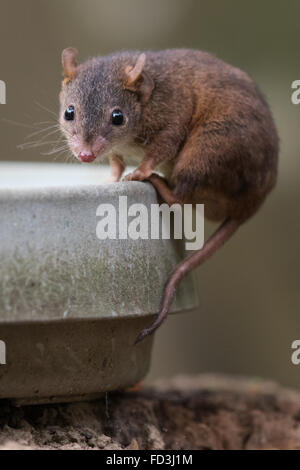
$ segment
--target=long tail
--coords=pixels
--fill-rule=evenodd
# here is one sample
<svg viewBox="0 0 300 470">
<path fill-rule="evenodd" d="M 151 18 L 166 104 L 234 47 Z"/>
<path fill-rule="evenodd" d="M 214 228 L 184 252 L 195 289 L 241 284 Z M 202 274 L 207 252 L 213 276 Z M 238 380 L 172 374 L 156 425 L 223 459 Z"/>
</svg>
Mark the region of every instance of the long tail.
<svg viewBox="0 0 300 470">
<path fill-rule="evenodd" d="M 162 323 L 166 318 L 172 303 L 178 285 L 184 276 L 199 266 L 210 257 L 233 235 L 240 225 L 239 221 L 231 219 L 227 219 L 221 225 L 211 236 L 200 250 L 194 253 L 189 256 L 177 266 L 170 276 L 165 286 L 161 307 L 159 312 L 154 322 L 148 327 L 143 330 L 138 336 L 135 342 L 135 345 L 154 332 Z"/>
</svg>

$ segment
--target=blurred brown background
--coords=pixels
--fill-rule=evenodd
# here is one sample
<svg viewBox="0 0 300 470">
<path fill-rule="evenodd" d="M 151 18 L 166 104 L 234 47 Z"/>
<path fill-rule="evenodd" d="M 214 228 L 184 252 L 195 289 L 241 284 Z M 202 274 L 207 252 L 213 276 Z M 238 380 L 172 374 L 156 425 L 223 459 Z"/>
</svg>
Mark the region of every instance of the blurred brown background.
<svg viewBox="0 0 300 470">
<path fill-rule="evenodd" d="M 299 135 L 300 107 L 291 104 L 291 82 L 300 78 L 299 54 L 298 50 L 300 3 L 295 0 L 273 2 L 256 0 L 241 2 L 237 0 L 122 0 L 0 0 L 0 79 L 7 83 L 7 105 L 0 105 L 0 160 L 54 160 L 40 154 L 39 150 L 20 151 L 16 148 L 32 130 L 33 123 L 50 120 L 54 116 L 40 107 L 44 106 L 56 114 L 61 77 L 60 54 L 64 47 L 72 45 L 79 49 L 81 58 L 127 48 L 154 49 L 173 47 L 189 47 L 205 49 L 247 71 L 258 83 L 270 102 L 281 138 L 281 154 L 278 186 L 258 215 L 244 226 L 228 245 L 197 272 L 201 308 L 193 314 L 172 316 L 157 335 L 150 379 L 180 373 L 219 371 L 272 378 L 286 384 L 300 387 L 300 366 L 293 366 L 290 361 L 292 340 L 300 338 L 299 252 L 298 243 L 299 228 L 298 205 L 300 201 L 299 169 L 300 139 Z M 17 121 L 25 126 L 14 125 L 5 120 Z M 212 229 L 207 224 L 207 233 Z"/>
</svg>

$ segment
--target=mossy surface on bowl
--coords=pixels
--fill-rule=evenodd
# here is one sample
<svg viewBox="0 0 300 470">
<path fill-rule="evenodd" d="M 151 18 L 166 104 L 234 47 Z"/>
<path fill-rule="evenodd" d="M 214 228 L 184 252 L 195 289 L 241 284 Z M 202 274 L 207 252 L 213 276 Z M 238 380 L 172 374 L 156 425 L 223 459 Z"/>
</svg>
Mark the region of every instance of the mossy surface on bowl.
<svg viewBox="0 0 300 470">
<path fill-rule="evenodd" d="M 102 203 L 112 204 L 118 212 L 119 196 L 127 196 L 128 206 L 137 202 L 142 203 L 147 207 L 157 202 L 156 192 L 149 183 L 127 183 L 69 186 L 2 189 L 0 180 L 0 322 L 50 320 L 73 318 L 101 318 L 151 314 L 158 312 L 164 284 L 171 271 L 183 256 L 183 246 L 181 242 L 170 240 L 133 240 L 129 238 L 125 240 L 99 240 L 96 235 L 97 218 L 96 213 L 97 207 Z M 192 283 L 190 279 L 182 283 L 173 306 L 173 311 L 194 307 L 195 299 Z M 64 167 L 59 171 L 67 171 Z"/>
</svg>

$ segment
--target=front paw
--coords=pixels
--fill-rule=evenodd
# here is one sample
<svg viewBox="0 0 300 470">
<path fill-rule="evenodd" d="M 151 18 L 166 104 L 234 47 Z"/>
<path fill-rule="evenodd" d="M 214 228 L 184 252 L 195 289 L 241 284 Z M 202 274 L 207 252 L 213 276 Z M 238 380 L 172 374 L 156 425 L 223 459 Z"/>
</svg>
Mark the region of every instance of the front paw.
<svg viewBox="0 0 300 470">
<path fill-rule="evenodd" d="M 125 176 L 124 181 L 143 181 L 149 178 L 149 176 L 153 173 L 151 172 L 147 173 L 142 171 L 138 169 L 137 169 Z"/>
</svg>

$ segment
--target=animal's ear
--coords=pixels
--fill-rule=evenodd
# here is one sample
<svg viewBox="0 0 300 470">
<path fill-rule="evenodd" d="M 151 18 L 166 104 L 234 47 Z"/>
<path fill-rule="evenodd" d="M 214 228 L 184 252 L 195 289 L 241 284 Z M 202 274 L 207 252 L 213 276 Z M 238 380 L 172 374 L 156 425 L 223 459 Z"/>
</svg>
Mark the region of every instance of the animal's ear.
<svg viewBox="0 0 300 470">
<path fill-rule="evenodd" d="M 64 49 L 62 53 L 62 63 L 63 69 L 64 83 L 67 83 L 75 77 L 77 72 L 77 57 L 78 53 L 77 49 L 70 47 L 65 49 Z"/>
<path fill-rule="evenodd" d="M 138 58 L 135 65 L 133 67 L 129 66 L 126 67 L 125 72 L 124 88 L 128 90 L 139 94 L 141 98 L 142 103 L 145 104 L 149 99 L 152 93 L 154 86 L 153 80 L 149 74 L 144 70 L 146 59 L 145 53 L 141 53 Z"/>
</svg>

